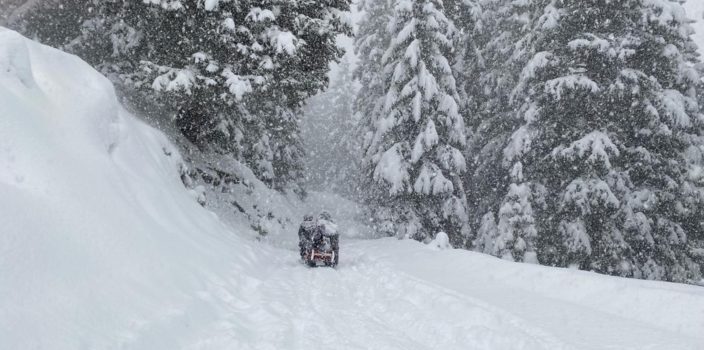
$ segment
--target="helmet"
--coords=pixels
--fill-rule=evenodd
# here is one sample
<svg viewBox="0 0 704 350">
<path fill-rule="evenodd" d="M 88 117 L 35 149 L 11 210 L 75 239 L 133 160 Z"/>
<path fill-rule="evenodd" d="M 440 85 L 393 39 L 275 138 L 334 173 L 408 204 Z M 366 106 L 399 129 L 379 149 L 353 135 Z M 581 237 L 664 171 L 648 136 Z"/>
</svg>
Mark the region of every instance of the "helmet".
<svg viewBox="0 0 704 350">
<path fill-rule="evenodd" d="M 326 220 L 328 221 L 332 221 L 332 217 L 331 215 L 328 211 L 322 210 L 324 211 L 321 211 L 318 217 L 318 219 Z"/>
</svg>

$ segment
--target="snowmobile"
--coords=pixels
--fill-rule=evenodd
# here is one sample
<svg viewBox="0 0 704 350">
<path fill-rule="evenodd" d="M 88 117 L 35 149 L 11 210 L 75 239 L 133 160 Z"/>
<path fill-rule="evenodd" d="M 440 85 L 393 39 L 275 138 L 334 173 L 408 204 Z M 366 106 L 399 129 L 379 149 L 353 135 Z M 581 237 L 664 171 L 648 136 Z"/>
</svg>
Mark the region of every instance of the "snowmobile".
<svg viewBox="0 0 704 350">
<path fill-rule="evenodd" d="M 315 238 L 310 248 L 306 253 L 305 257 L 305 261 L 309 267 L 326 266 L 334 267 L 338 264 L 339 258 L 339 237 L 337 234 L 329 235 L 322 234 Z"/>
<path fill-rule="evenodd" d="M 302 261 L 310 267 L 323 266 L 329 266 L 334 267 L 338 264 L 339 258 L 339 235 L 337 231 L 337 226 L 332 221 L 329 214 L 323 211 L 317 220 L 313 220 L 312 216 L 306 215 L 299 231 L 299 246 L 301 250 L 301 255 Z"/>
</svg>

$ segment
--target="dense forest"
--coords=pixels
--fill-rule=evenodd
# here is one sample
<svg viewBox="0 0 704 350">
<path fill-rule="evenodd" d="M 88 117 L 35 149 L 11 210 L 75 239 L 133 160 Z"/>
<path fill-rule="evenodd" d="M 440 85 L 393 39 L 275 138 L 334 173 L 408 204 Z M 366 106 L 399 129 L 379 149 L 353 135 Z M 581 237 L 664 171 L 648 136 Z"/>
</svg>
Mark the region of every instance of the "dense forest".
<svg viewBox="0 0 704 350">
<path fill-rule="evenodd" d="M 226 179 L 237 183 L 237 176 L 216 165 L 225 160 L 240 162 L 271 188 L 305 197 L 307 188 L 331 188 L 366 205 L 376 231 L 383 235 L 426 241 L 445 231 L 453 246 L 482 252 L 515 261 L 576 268 L 627 277 L 685 282 L 701 281 L 704 265 L 704 74 L 690 21 L 678 0 L 358 0 L 354 4 L 349 0 L 124 0 L 22 1 L 0 0 L 5 25 L 46 44 L 77 55 L 111 79 L 128 105 L 165 129 L 176 130 L 192 157 L 188 178 L 207 186 L 221 186 Z M 338 161 L 328 164 L 305 157 L 304 144 L 314 142 L 327 149 Z M 337 129 L 304 138 L 303 118 L 334 125 Z M 355 65 L 342 58 L 345 53 L 335 40 L 342 35 L 354 37 Z M 330 83 L 330 64 L 339 63 L 338 79 Z M 349 13 L 355 5 L 362 19 L 352 24 Z"/>
</svg>

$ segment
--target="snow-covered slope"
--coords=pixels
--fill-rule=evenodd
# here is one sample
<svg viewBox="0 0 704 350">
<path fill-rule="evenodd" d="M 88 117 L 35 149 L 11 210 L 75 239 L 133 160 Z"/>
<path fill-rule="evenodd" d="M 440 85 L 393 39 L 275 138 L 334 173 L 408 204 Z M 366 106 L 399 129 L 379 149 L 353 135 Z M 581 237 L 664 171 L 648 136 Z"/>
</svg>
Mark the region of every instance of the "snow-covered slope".
<svg viewBox="0 0 704 350">
<path fill-rule="evenodd" d="M 704 349 L 704 287 L 621 279 L 584 272 L 513 263 L 461 250 L 439 250 L 413 241 L 343 239 L 339 269 L 307 269 L 298 263 L 293 230 L 279 242 L 280 249 L 247 238 L 245 224 L 227 227 L 198 204 L 179 179 L 180 156 L 163 135 L 121 109 L 108 82 L 79 59 L 26 40 L 14 32 L 0 29 L 0 349 L 312 349 Z M 315 205 L 294 210 L 313 210 L 318 206 L 336 206 L 338 216 L 353 208 L 326 194 L 313 194 Z M 351 216 L 341 222 L 342 229 L 352 227 Z"/>
<path fill-rule="evenodd" d="M 96 349 L 135 345 L 141 348 L 176 348 L 176 334 L 186 336 L 195 330 L 192 324 L 218 317 L 228 296 L 215 296 L 227 275 L 234 283 L 253 255 L 252 248 L 243 244 L 187 193 L 179 177 L 179 156 L 165 137 L 128 114 L 119 106 L 110 83 L 78 58 L 29 41 L 15 33 L 0 28 L 0 349 Z"/>
</svg>

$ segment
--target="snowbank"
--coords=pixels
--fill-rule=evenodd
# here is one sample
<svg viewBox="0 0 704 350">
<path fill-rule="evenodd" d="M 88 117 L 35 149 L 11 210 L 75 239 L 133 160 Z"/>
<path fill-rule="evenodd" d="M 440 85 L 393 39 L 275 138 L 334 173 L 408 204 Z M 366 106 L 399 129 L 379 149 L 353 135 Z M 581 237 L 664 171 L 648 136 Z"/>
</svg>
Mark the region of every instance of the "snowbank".
<svg viewBox="0 0 704 350">
<path fill-rule="evenodd" d="M 254 254 L 250 245 L 244 244 L 188 194 L 179 177 L 180 156 L 164 136 L 127 113 L 118 103 L 110 83 L 80 59 L 30 41 L 11 31 L 0 28 L 0 349 L 55 349 L 148 347 L 150 341 L 166 349 L 192 332 L 194 323 L 216 316 L 228 295 L 214 295 L 226 284 L 240 281 L 223 281 L 222 276 L 239 276 L 234 271 L 246 269 Z M 141 337 L 139 333 L 149 333 L 152 337 Z"/>
</svg>

